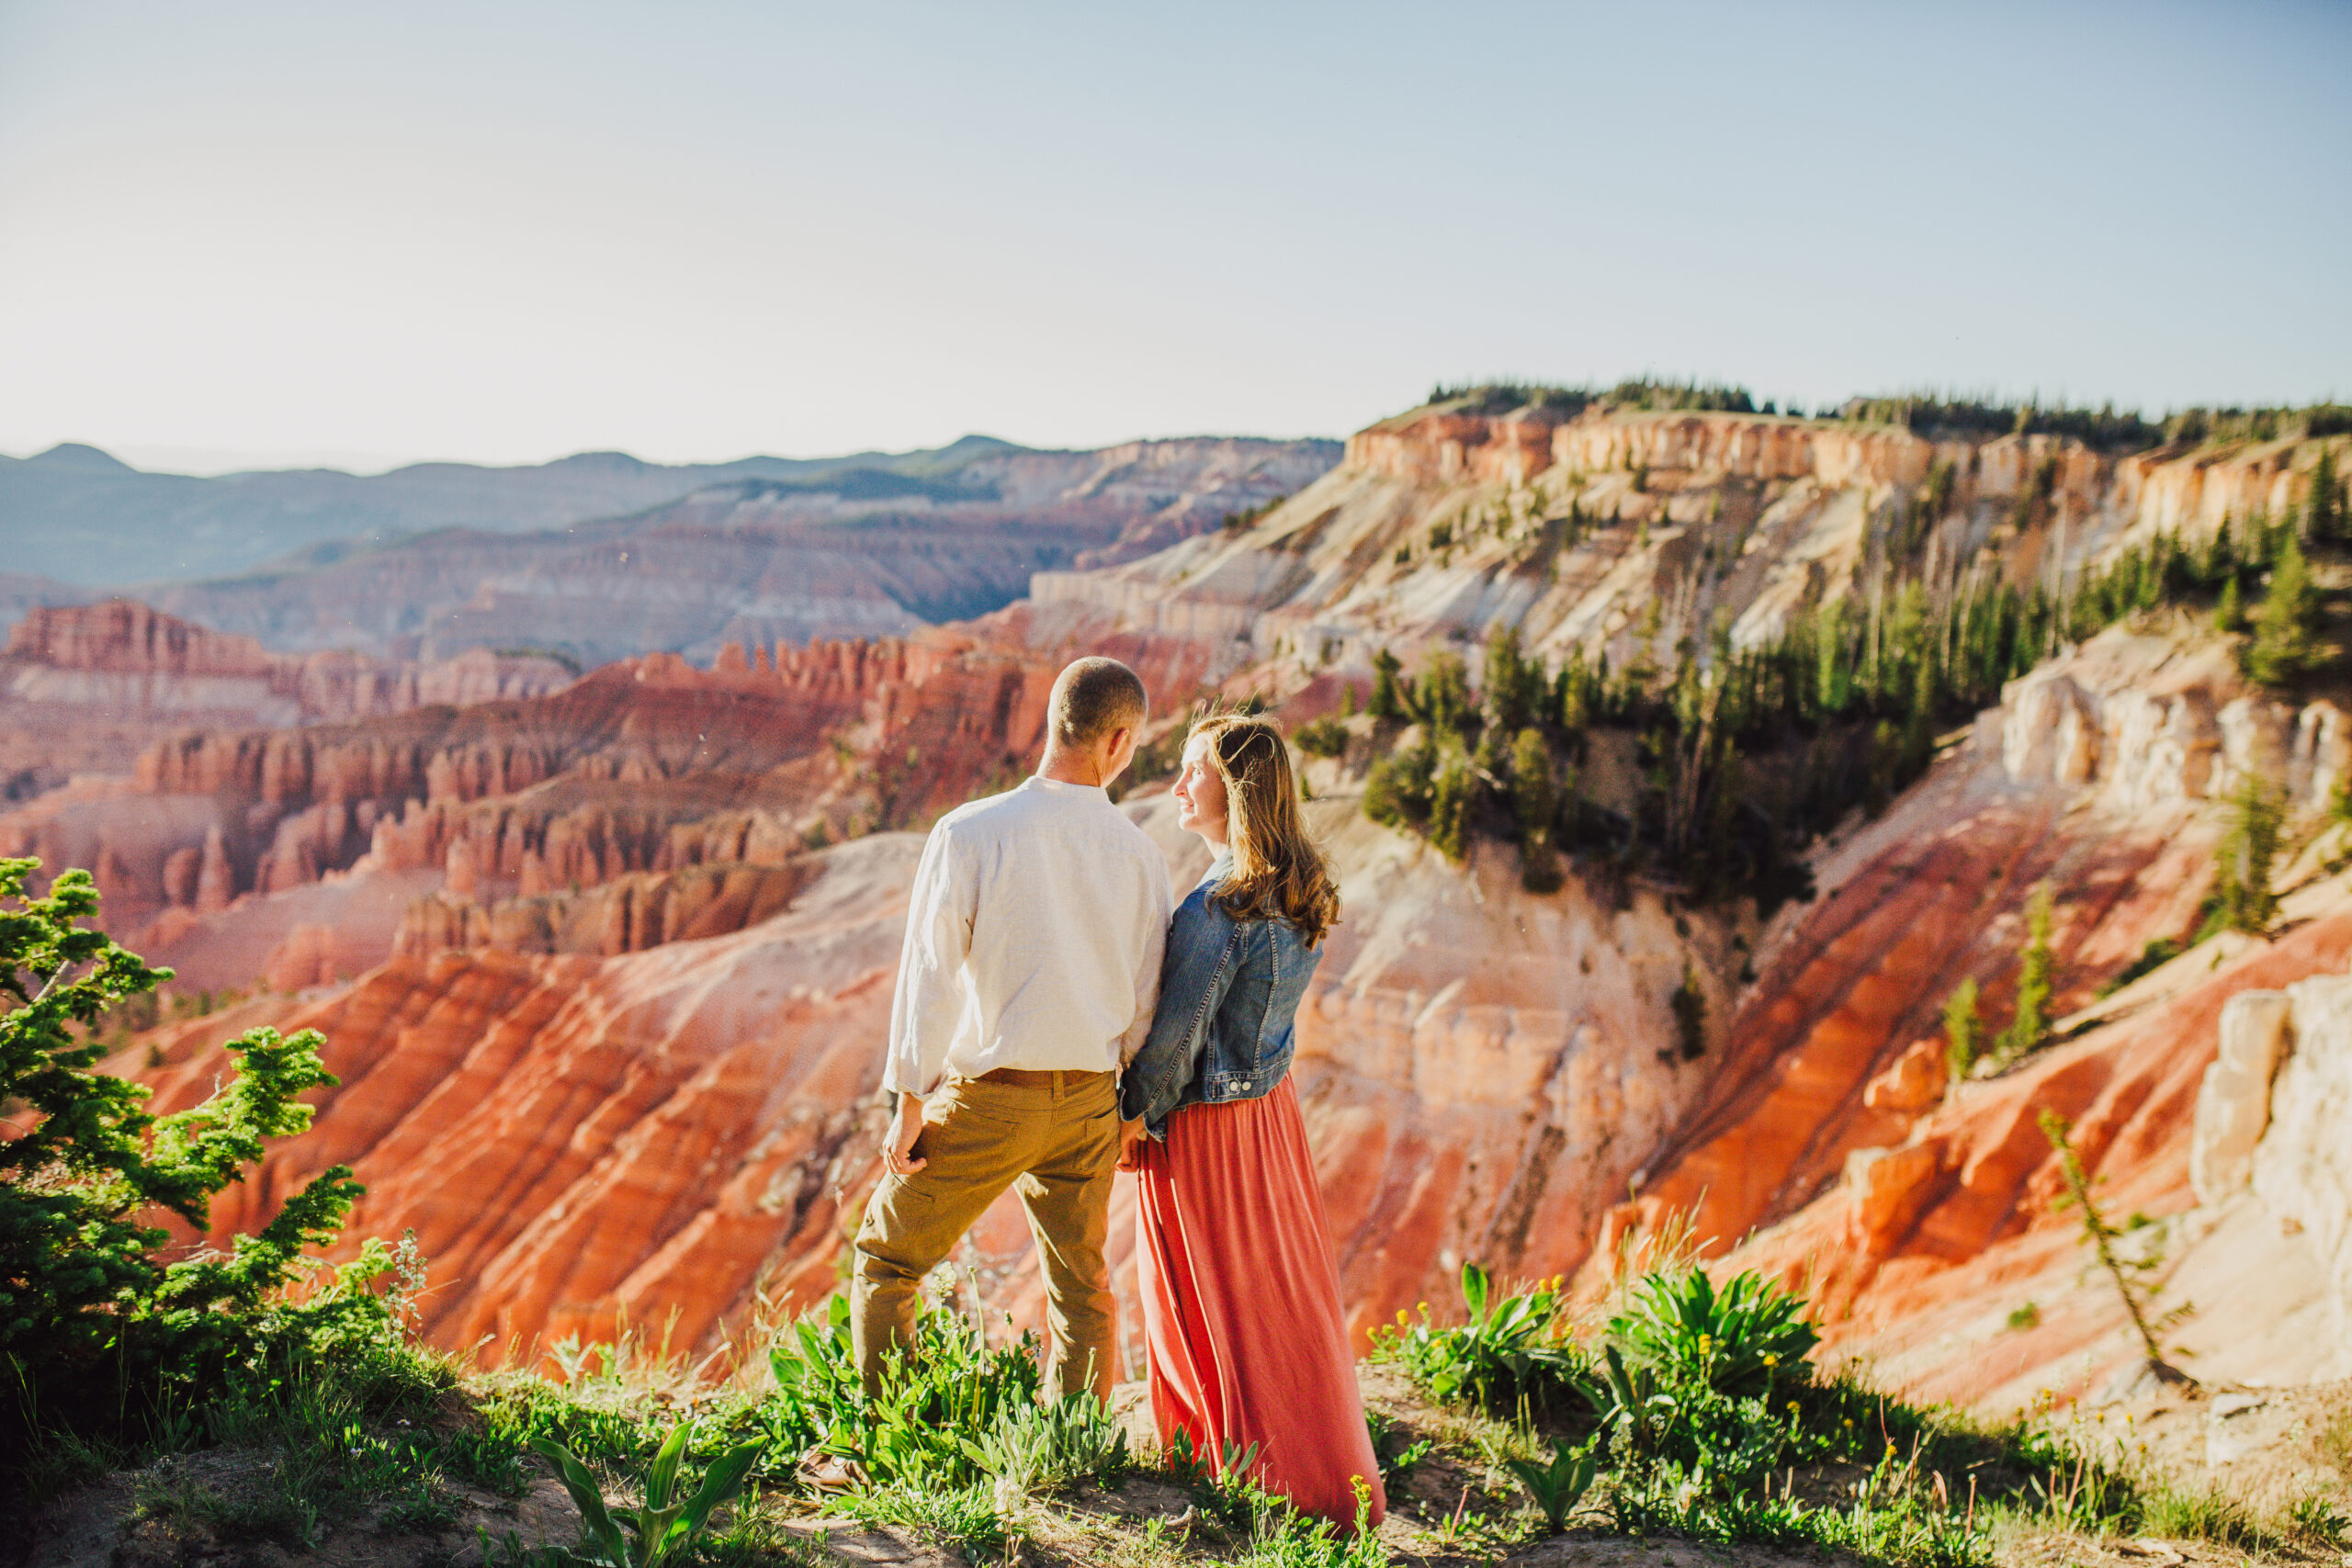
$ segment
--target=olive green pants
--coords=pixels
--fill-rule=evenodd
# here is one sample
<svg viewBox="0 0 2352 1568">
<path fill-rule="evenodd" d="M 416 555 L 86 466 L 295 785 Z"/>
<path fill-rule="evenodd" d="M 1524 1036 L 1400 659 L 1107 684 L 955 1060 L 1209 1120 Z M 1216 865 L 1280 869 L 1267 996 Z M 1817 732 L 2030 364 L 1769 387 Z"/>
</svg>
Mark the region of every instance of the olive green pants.
<svg viewBox="0 0 2352 1568">
<path fill-rule="evenodd" d="M 1029 1216 L 1045 1280 L 1056 1384 L 1063 1394 L 1088 1388 L 1107 1400 L 1114 1380 L 1114 1310 L 1104 1255 L 1112 1184 L 1121 1143 L 1114 1074 L 1063 1071 L 954 1079 L 931 1100 L 913 1152 L 926 1166 L 910 1176 L 886 1175 L 867 1202 L 855 1246 L 852 1325 L 855 1349 L 869 1393 L 876 1389 L 886 1350 L 913 1345 L 921 1280 L 941 1263 L 991 1203 L 1008 1189 L 1017 1190 Z"/>
</svg>

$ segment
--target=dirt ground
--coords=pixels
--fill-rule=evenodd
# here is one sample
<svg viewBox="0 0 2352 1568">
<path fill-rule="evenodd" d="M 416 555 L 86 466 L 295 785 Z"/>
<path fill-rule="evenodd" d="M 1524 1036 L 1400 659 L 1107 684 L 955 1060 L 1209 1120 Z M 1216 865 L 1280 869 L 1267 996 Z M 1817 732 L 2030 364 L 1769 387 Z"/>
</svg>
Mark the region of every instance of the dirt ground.
<svg viewBox="0 0 2352 1568">
<path fill-rule="evenodd" d="M 482 1537 L 526 1547 L 575 1541 L 579 1515 L 551 1477 L 514 1502 L 473 1492 L 458 1498 L 456 1525 L 433 1536 L 384 1531 L 371 1517 L 341 1522 L 310 1551 L 220 1541 L 170 1497 L 198 1488 L 231 1499 L 265 1483 L 273 1459 L 262 1450 L 220 1450 L 167 1458 L 141 1472 L 119 1473 L 52 1503 L 18 1561 L 26 1568 L 481 1568 Z M 2352 1382 L 2296 1389 L 2161 1390 L 2102 1409 L 2057 1408 L 2049 1416 L 2085 1449 L 2184 1488 L 2221 1487 L 2267 1518 L 2312 1495 L 2334 1497 L 2337 1513 L 2352 1514 Z M 1469 1453 L 1420 1462 L 1393 1486 L 1381 1540 L 1396 1562 L 1420 1568 L 1584 1563 L 1596 1568 L 1790 1568 L 1821 1562 L 1812 1552 L 1706 1545 L 1664 1537 L 1640 1540 L 1584 1530 L 1532 1543 L 1505 1542 L 1481 1518 L 1517 1511 L 1521 1500 Z M 1012 1517 L 1014 1560 L 1035 1568 L 1135 1568 L 1230 1554 L 1235 1542 L 1216 1523 L 1200 1517 L 1190 1492 L 1145 1473 L 1121 1483 L 1020 1506 Z M 2009 1529 L 1996 1540 L 1999 1568 L 2233 1568 L 2255 1562 L 2352 1564 L 2352 1554 L 2273 1548 L 2256 1552 L 2200 1540 L 2121 1539 Z M 957 1568 L 965 1559 L 907 1530 L 870 1528 L 804 1501 L 778 1502 L 777 1533 L 802 1562 Z M 1471 1422 L 1430 1405 L 1392 1369 L 1368 1365 L 1363 1372 L 1367 1408 L 1402 1431 L 1463 1440 Z M 1141 1384 L 1122 1387 L 1115 1404 L 1138 1451 L 1158 1447 Z"/>
</svg>

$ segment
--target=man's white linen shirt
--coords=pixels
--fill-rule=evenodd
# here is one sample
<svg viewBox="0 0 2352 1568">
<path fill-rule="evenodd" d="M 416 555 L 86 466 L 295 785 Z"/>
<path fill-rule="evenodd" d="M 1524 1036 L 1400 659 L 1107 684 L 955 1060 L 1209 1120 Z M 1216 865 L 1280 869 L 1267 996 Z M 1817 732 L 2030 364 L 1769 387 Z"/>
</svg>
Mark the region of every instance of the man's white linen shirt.
<svg viewBox="0 0 2352 1568">
<path fill-rule="evenodd" d="M 914 883 L 894 1002 L 884 1089 L 928 1096 L 950 1072 L 970 1078 L 998 1069 L 1102 1071 L 1119 1068 L 1139 1050 L 1151 1024 L 1173 901 L 1164 856 L 1149 838 L 1110 801 L 1104 788 L 1033 777 L 1012 791 L 958 807 L 933 827 Z"/>
</svg>

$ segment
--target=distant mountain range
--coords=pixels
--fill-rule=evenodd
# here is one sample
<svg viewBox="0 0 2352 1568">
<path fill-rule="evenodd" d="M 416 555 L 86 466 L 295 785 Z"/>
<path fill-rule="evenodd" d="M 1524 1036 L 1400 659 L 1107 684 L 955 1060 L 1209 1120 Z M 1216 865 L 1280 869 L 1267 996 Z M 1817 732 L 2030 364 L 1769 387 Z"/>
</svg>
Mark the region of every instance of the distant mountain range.
<svg viewBox="0 0 2352 1568">
<path fill-rule="evenodd" d="M 328 469 L 270 470 L 205 477 L 140 470 L 93 446 L 67 443 L 26 459 L 0 457 L 0 568 L 95 586 L 219 577 L 322 542 L 376 544 L 450 527 L 507 533 L 542 530 L 651 508 L 707 487 L 750 479 L 797 487 L 831 479 L 864 495 L 880 496 L 896 485 L 937 485 L 978 457 L 1026 449 L 978 434 L 937 450 L 808 459 L 753 457 L 725 464 L 664 466 L 616 452 L 582 453 L 538 466 L 495 468 L 457 463 L 421 463 L 368 477 Z"/>
<path fill-rule="evenodd" d="M 1340 443 L 1208 437 L 1138 442 L 1091 451 L 1043 451 L 970 435 L 938 450 L 663 468 L 616 453 L 583 454 L 530 468 L 424 464 L 366 478 L 326 469 L 201 477 L 141 472 L 90 446 L 62 446 L 28 459 L 0 459 L 0 622 L 36 604 L 72 603 L 128 587 L 154 606 L 288 653 L 345 648 L 392 658 L 446 658 L 470 647 L 542 649 L 588 663 L 662 649 L 707 658 L 721 643 L 891 634 L 990 611 L 1025 593 L 1034 571 L 1126 561 L 1310 484 L 1340 458 Z"/>
</svg>

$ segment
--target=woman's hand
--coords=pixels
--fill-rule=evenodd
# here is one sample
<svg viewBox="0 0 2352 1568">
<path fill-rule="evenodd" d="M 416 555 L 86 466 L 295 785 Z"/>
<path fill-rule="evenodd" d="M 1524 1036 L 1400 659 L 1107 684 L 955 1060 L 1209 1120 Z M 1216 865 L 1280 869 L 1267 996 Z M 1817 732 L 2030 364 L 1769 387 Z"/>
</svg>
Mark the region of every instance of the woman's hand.
<svg viewBox="0 0 2352 1568">
<path fill-rule="evenodd" d="M 1121 1152 L 1116 1169 L 1131 1172 L 1140 1170 L 1143 1148 L 1148 1138 L 1145 1120 L 1138 1118 L 1133 1121 L 1121 1120 Z"/>
</svg>

